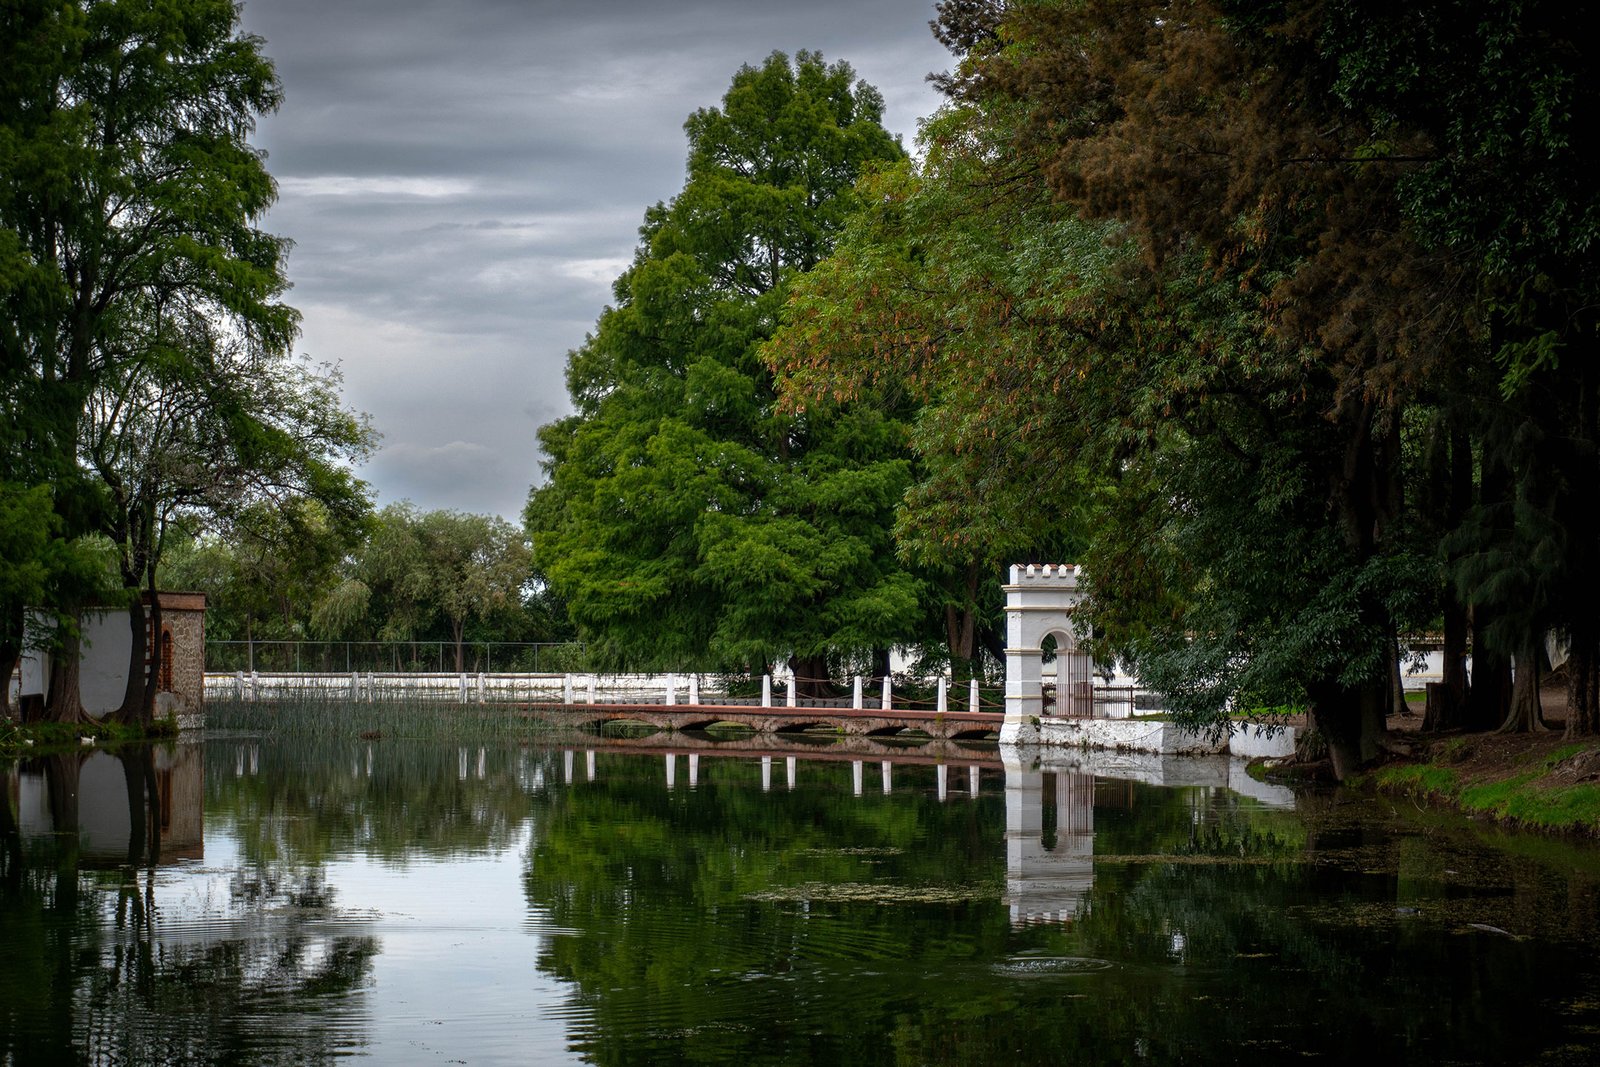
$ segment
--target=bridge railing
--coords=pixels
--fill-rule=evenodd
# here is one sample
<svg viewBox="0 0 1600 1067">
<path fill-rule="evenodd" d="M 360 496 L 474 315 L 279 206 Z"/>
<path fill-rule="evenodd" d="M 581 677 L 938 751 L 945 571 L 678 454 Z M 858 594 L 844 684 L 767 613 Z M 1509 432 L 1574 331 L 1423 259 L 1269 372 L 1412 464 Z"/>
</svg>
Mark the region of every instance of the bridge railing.
<svg viewBox="0 0 1600 1067">
<path fill-rule="evenodd" d="M 847 689 L 834 685 L 823 695 L 814 695 L 820 687 L 784 676 L 765 675 L 757 682 L 731 686 L 719 676 L 688 674 L 595 674 L 508 672 L 317 672 L 209 671 L 205 677 L 207 699 L 238 700 L 324 699 L 350 701 L 409 700 L 473 703 L 504 702 L 557 704 L 575 706 L 592 704 L 658 706 L 675 705 L 931 711 L 937 714 L 1005 710 L 1002 688 L 965 683 L 952 686 L 948 678 L 937 678 L 909 685 L 891 678 L 853 677 Z"/>
</svg>

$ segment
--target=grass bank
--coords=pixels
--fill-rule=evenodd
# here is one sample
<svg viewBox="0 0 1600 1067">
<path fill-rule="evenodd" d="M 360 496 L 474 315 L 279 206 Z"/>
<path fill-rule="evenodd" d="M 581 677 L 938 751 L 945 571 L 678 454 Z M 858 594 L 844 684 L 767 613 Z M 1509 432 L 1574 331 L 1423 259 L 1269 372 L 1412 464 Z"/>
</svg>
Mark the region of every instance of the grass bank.
<svg viewBox="0 0 1600 1067">
<path fill-rule="evenodd" d="M 174 720 L 165 718 L 154 721 L 148 726 L 136 726 L 93 721 L 76 724 L 45 722 L 23 724 L 7 719 L 0 719 L 0 757 L 14 757 L 40 754 L 84 747 L 86 744 L 109 745 L 163 740 L 177 736 L 178 728 Z"/>
<path fill-rule="evenodd" d="M 295 699 L 248 701 L 210 700 L 206 706 L 206 730 L 238 732 L 269 736 L 457 741 L 515 741 L 548 731 L 552 728 L 515 704 L 465 704 L 432 700 L 381 700 L 373 702 L 355 702 L 326 699 Z"/>
<path fill-rule="evenodd" d="M 1417 760 L 1384 766 L 1351 782 L 1383 793 L 1441 800 L 1469 814 L 1483 816 L 1509 825 L 1600 837 L 1600 738 L 1563 744 L 1558 735 L 1507 735 L 1485 734 L 1435 739 Z"/>
</svg>

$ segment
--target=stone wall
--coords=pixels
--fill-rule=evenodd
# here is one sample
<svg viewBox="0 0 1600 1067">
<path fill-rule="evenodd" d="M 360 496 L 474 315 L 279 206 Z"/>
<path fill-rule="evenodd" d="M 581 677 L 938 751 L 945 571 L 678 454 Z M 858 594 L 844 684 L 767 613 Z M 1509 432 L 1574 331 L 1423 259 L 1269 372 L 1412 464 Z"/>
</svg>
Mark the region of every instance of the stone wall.
<svg viewBox="0 0 1600 1067">
<path fill-rule="evenodd" d="M 205 635 L 204 631 L 205 599 L 203 594 L 185 593 L 161 593 L 163 625 L 172 635 L 172 691 L 180 714 L 199 712 L 204 704 Z"/>
</svg>

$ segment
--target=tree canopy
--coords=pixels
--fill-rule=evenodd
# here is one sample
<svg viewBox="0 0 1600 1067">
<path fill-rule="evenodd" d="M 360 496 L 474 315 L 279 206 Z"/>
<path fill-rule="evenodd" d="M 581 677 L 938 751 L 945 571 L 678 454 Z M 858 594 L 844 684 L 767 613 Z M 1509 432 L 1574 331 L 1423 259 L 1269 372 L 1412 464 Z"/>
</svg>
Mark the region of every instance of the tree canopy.
<svg viewBox="0 0 1600 1067">
<path fill-rule="evenodd" d="M 618 665 L 747 669 L 789 655 L 809 662 L 802 675 L 826 676 L 828 662 L 908 640 L 919 611 L 919 580 L 896 559 L 889 527 L 911 473 L 905 426 L 891 404 L 816 404 L 799 413 L 779 410 L 771 372 L 759 357 L 759 344 L 772 332 L 792 281 L 822 259 L 857 202 L 856 180 L 904 154 L 881 124 L 882 98 L 845 65 L 802 51 L 739 69 L 721 107 L 700 110 L 688 119 L 688 178 L 680 195 L 647 211 L 638 251 L 591 337 L 569 356 L 568 385 L 577 414 L 540 430 L 547 482 L 532 493 L 526 515 L 537 562 L 569 609 L 596 662 Z"/>
<path fill-rule="evenodd" d="M 23 488 L 48 484 L 61 540 L 107 536 L 120 548 L 122 580 L 130 591 L 153 579 L 166 523 L 182 511 L 196 517 L 304 495 L 333 510 L 364 511 L 365 492 L 349 470 L 372 440 L 364 421 L 343 409 L 332 377 L 287 362 L 299 315 L 284 302 L 286 241 L 257 227 L 277 192 L 260 153 L 247 142 L 257 116 L 276 108 L 282 90 L 260 40 L 238 31 L 238 9 L 228 0 L 161 5 L 140 0 L 19 0 L 0 11 L 0 358 L 8 426 L 5 481 Z M 50 689 L 51 713 L 65 720 L 82 715 L 76 688 L 77 647 L 73 620 L 93 592 L 81 583 L 58 582 L 44 604 L 63 618 Z M 126 714 L 147 716 L 154 689 L 135 702 L 132 666 Z M 135 649 L 144 645 L 138 596 L 128 593 Z M 11 630 L 25 601 L 9 597 L 2 607 Z"/>
</svg>

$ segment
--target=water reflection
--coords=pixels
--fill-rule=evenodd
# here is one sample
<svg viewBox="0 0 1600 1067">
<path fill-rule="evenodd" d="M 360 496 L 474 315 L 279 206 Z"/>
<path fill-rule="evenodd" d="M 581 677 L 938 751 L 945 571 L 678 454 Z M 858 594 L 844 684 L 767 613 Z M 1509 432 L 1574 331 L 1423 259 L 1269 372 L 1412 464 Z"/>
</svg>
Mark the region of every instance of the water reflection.
<svg viewBox="0 0 1600 1067">
<path fill-rule="evenodd" d="M 0 1062 L 314 1061 L 363 1052 L 380 1061 L 663 1063 L 993 1063 L 1382 1056 L 1470 1062 L 1525 1060 L 1584 1046 L 1599 1017 L 1595 873 L 1487 847 L 1462 825 L 1403 821 L 1394 810 L 1253 784 L 1229 761 L 985 749 L 717 742 L 672 736 L 613 744 L 591 736 L 564 745 L 470 746 L 357 741 L 224 741 L 124 758 L 78 754 L 7 769 L 0 827 L 0 938 L 13 957 L 0 972 Z"/>
<path fill-rule="evenodd" d="M 237 870 L 222 880 L 224 897 L 211 899 L 203 915 L 172 891 L 171 880 L 204 859 L 204 761 L 199 745 L 171 745 L 49 755 L 5 767 L 0 812 L 0 944 L 6 945 L 6 966 L 0 969 L 0 1061 L 22 1063 L 83 1062 L 154 1063 L 213 1062 L 227 1049 L 250 1049 L 256 1061 L 304 1062 L 346 1045 L 360 1024 L 357 1000 L 338 1003 L 337 995 L 360 989 L 377 946 L 370 937 L 318 930 L 313 916 L 327 907 L 328 888 L 257 880 Z M 303 1009 L 296 1027 L 264 1026 L 260 1008 L 268 1003 L 285 1012 Z M 331 993 L 337 1006 L 325 1012 L 313 1008 Z"/>
</svg>

